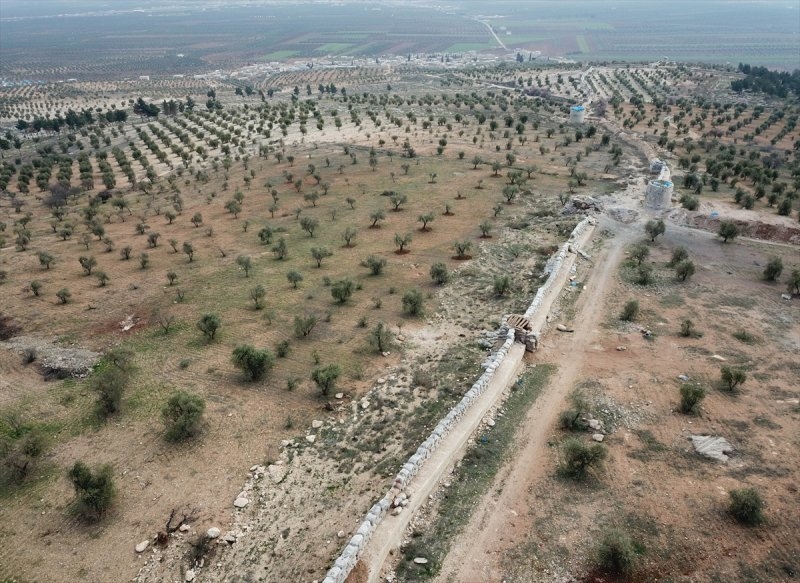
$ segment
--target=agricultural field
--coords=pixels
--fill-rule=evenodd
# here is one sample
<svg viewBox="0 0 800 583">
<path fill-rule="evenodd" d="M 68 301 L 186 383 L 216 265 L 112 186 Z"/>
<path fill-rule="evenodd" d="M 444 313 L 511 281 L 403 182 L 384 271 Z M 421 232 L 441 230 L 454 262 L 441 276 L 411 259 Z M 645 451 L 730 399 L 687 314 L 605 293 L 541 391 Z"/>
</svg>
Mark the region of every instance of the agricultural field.
<svg viewBox="0 0 800 583">
<path fill-rule="evenodd" d="M 795 505 L 798 328 L 797 293 L 789 280 L 798 269 L 798 102 L 730 92 L 730 68 L 677 65 L 551 65 L 529 62 L 456 68 L 367 66 L 279 71 L 248 78 L 93 79 L 92 70 L 77 82 L 5 87 L 0 90 L 0 311 L 0 403 L 3 456 L 0 514 L 10 533 L 0 554 L 0 577 L 12 581 L 188 580 L 235 581 L 320 581 L 368 508 L 382 495 L 398 469 L 480 373 L 505 315 L 523 312 L 543 281 L 549 259 L 586 214 L 602 219 L 551 315 L 573 335 L 549 329 L 540 352 L 526 356 L 527 369 L 505 405 L 475 440 L 385 566 L 360 563 L 351 580 L 382 570 L 404 581 L 552 581 L 552 573 L 589 582 L 609 576 L 593 562 L 593 545 L 610 525 L 642 540 L 634 580 L 789 581 L 798 568 Z M 590 414 L 604 421 L 607 466 L 575 485 L 557 471 L 565 437 L 590 438 L 577 418 Z M 266 55 L 348 52 L 362 42 L 350 28 L 338 35 L 298 34 L 287 44 L 256 47 Z M 751 531 L 737 525 L 721 510 L 730 489 L 756 487 L 766 504 L 766 522 Z M 686 446 L 689 425 L 727 435 L 742 457 L 725 466 L 703 460 Z M 675 187 L 674 205 L 660 213 L 642 207 L 642 193 L 653 157 L 667 161 Z M 679 373 L 704 386 L 704 406 L 680 413 Z M 483 22 L 471 21 L 450 38 L 429 37 L 449 46 L 485 42 Z M 746 373 L 740 390 L 723 386 L 719 362 Z M 568 124 L 569 107 L 585 103 L 589 114 L 584 124 Z M 733 558 L 712 564 L 708 532 Z M 664 219 L 666 233 L 646 238 L 643 224 Z M 575 427 L 560 428 L 561 410 L 576 407 Z M 686 496 L 685 476 L 704 485 L 696 500 Z M 26 73 L 55 74 L 32 56 Z M 518 515 L 492 511 L 495 493 Z M 702 552 L 697 561 L 677 533 L 684 532 Z M 515 461 L 530 442 L 535 465 Z M 639 311 L 623 322 L 618 316 L 632 299 Z M 607 26 L 584 24 L 584 43 Z M 77 496 L 87 484 L 103 495 L 81 501 Z M 726 243 L 717 234 L 724 223 L 736 226 Z M 689 273 L 676 278 L 675 263 L 693 262 Z M 504 528 L 516 538 L 488 540 Z M 677 247 L 688 249 L 688 257 L 671 261 Z"/>
</svg>

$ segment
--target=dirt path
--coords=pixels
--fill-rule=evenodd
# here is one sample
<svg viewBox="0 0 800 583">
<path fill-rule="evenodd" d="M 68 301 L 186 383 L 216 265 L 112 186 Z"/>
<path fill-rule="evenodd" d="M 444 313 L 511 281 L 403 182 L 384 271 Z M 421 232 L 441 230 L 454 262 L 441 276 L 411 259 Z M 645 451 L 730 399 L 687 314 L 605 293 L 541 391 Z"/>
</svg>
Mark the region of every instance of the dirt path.
<svg viewBox="0 0 800 583">
<path fill-rule="evenodd" d="M 640 235 L 636 226 L 611 225 L 610 219 L 604 218 L 598 228 L 610 228 L 618 231 L 604 255 L 596 259 L 595 269 L 581 295 L 575 320 L 575 333 L 551 337 L 536 356 L 536 360 L 561 361 L 561 365 L 549 384 L 547 389 L 530 410 L 516 440 L 520 449 L 514 454 L 513 461 L 498 473 L 490 490 L 491 494 L 485 496 L 465 529 L 455 542 L 445 561 L 437 582 L 481 583 L 501 581 L 503 566 L 497 564 L 493 557 L 503 557 L 503 551 L 515 543 L 518 535 L 522 536 L 528 529 L 530 503 L 528 489 L 530 484 L 545 470 L 547 441 L 558 413 L 562 408 L 564 400 L 575 384 L 587 351 L 591 350 L 597 328 L 603 319 L 604 298 L 612 285 L 616 269 L 626 245 Z M 563 355 L 570 355 L 568 361 L 564 361 Z"/>
<path fill-rule="evenodd" d="M 391 550 L 399 547 L 408 525 L 414 513 L 435 489 L 444 473 L 451 469 L 453 463 L 462 457 L 468 440 L 477 428 L 481 420 L 499 400 L 506 389 L 521 372 L 525 350 L 523 344 L 515 343 L 496 372 L 487 389 L 462 418 L 455 428 L 448 433 L 411 483 L 406 492 L 410 498 L 410 503 L 399 516 L 387 515 L 378 526 L 361 559 L 369 571 L 369 583 L 377 583 L 380 579 L 383 566 Z M 545 324 L 550 307 L 560 294 L 570 274 L 570 269 L 577 255 L 569 253 L 556 281 L 542 303 L 542 307 L 531 322 L 535 331 Z M 590 238 L 595 229 L 586 229 L 580 240 L 574 242 L 574 247 L 581 249 Z"/>
</svg>

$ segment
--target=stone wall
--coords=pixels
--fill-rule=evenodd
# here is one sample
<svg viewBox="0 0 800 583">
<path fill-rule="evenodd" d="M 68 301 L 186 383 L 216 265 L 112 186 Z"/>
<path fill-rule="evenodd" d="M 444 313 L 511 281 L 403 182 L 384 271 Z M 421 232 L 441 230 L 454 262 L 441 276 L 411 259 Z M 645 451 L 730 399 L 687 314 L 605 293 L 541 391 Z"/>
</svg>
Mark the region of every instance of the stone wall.
<svg viewBox="0 0 800 583">
<path fill-rule="evenodd" d="M 503 362 L 515 339 L 515 330 L 504 324 L 500 332 L 500 338 L 505 337 L 503 344 L 489 359 L 484 372 L 460 400 L 436 426 L 428 437 L 402 467 L 396 476 L 392 486 L 382 498 L 370 508 L 364 519 L 324 578 L 323 583 L 343 583 L 351 572 L 379 524 L 389 510 L 395 499 L 410 483 L 447 433 L 458 423 L 463 415 L 488 387 L 497 369 Z M 544 284 L 540 287 L 525 314 L 530 320 L 540 309 L 545 297 L 556 283 L 568 253 L 578 251 L 572 246 L 596 221 L 588 216 L 576 226 L 569 239 L 549 261 L 549 276 Z"/>
</svg>

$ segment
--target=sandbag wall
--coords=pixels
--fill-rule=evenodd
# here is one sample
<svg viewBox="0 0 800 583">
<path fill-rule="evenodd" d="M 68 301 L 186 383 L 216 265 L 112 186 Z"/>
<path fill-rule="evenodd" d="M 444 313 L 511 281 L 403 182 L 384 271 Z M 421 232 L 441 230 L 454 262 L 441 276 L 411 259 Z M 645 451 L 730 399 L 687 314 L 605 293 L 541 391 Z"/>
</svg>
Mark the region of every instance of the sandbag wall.
<svg viewBox="0 0 800 583">
<path fill-rule="evenodd" d="M 485 391 L 497 369 L 502 363 L 515 340 L 515 330 L 504 325 L 500 333 L 506 337 L 502 345 L 490 359 L 485 371 L 461 399 L 436 426 L 428 437 L 402 467 L 395 478 L 392 486 L 382 499 L 372 506 L 355 533 L 327 573 L 322 583 L 344 583 L 379 524 L 390 508 L 395 497 L 405 489 L 437 447 L 446 434 L 454 427 L 469 408 Z M 540 309 L 543 299 L 555 283 L 572 244 L 577 241 L 587 228 L 595 223 L 594 219 L 588 217 L 576 226 L 569 239 L 552 258 L 549 277 L 539 289 L 525 315 L 529 319 Z"/>
</svg>

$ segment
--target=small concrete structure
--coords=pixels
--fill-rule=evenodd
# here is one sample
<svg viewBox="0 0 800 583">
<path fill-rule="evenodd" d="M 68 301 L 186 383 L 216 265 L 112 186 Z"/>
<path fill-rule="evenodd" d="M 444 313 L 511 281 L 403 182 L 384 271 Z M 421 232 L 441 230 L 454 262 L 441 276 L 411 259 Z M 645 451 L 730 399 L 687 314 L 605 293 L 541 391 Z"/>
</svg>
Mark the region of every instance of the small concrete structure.
<svg viewBox="0 0 800 583">
<path fill-rule="evenodd" d="M 645 196 L 645 207 L 652 209 L 662 209 L 669 208 L 671 204 L 671 199 L 674 187 L 672 182 L 668 180 L 657 179 L 649 181 Z"/>
<path fill-rule="evenodd" d="M 663 160 L 659 159 L 655 159 L 650 161 L 650 165 L 649 169 L 651 174 L 660 175 L 663 170 L 666 166 L 666 164 Z"/>
<path fill-rule="evenodd" d="M 575 105 L 570 108 L 569 122 L 572 124 L 580 124 L 584 123 L 585 119 L 585 115 L 586 111 L 584 106 L 580 105 Z"/>
</svg>

